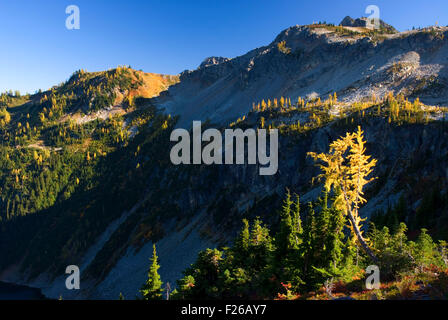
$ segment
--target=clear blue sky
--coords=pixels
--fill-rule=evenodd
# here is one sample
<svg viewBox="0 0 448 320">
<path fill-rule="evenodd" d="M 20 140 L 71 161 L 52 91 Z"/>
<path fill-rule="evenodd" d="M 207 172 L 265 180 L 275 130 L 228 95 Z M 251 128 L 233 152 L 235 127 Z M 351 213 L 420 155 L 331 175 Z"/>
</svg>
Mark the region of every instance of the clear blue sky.
<svg viewBox="0 0 448 320">
<path fill-rule="evenodd" d="M 205 57 L 212 56 L 236 57 L 250 50 L 270 43 L 281 30 L 293 25 L 323 21 L 338 23 L 347 15 L 354 17 L 365 16 L 365 8 L 372 3 L 381 8 L 381 18 L 401 30 L 410 29 L 414 26 L 426 26 L 435 24 L 448 25 L 448 0 L 417 1 L 413 0 L 340 0 L 315 0 L 311 1 L 293 0 L 102 0 L 0 0 L 0 92 L 11 89 L 31 93 L 40 88 L 45 89 L 64 81 L 77 69 L 96 71 L 112 68 L 118 65 L 130 65 L 134 68 L 157 73 L 176 74 L 186 69 L 195 69 Z M 81 30 L 70 30 L 65 29 L 65 8 L 72 4 L 78 5 L 81 13 Z"/>
</svg>

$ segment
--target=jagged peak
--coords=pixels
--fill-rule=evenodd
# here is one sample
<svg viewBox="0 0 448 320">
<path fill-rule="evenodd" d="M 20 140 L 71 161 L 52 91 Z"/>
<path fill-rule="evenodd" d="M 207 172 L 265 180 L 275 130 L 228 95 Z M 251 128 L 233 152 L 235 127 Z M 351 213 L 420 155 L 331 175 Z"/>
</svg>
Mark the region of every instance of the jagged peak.
<svg viewBox="0 0 448 320">
<path fill-rule="evenodd" d="M 300 34 L 300 35 L 309 36 L 313 34 L 312 30 L 322 27 L 323 28 L 329 28 L 334 31 L 337 30 L 335 24 L 323 22 L 319 22 L 308 25 L 298 25 L 292 26 L 280 32 L 276 38 L 273 43 L 277 43 L 282 41 L 287 40 L 293 35 L 295 37 Z M 365 31 L 363 30 L 371 29 L 369 19 L 366 17 L 357 18 L 355 19 L 349 16 L 346 16 L 339 25 L 341 27 L 347 27 L 347 29 L 354 28 L 358 28 L 355 30 L 350 29 L 355 32 L 357 31 L 361 34 Z M 386 23 L 380 19 L 380 23 L 381 33 L 391 34 L 400 33 L 393 26 Z"/>
<path fill-rule="evenodd" d="M 346 16 L 341 22 L 338 26 L 349 27 L 355 27 L 368 28 L 372 26 L 372 24 L 368 17 L 363 17 L 355 19 L 349 16 Z M 380 18 L 380 28 L 384 29 L 389 32 L 392 33 L 396 33 L 398 32 L 393 26 L 386 23 L 382 20 Z"/>
<path fill-rule="evenodd" d="M 230 60 L 229 58 L 212 56 L 205 59 L 204 60 L 200 65 L 199 68 L 203 68 L 208 67 L 213 65 L 217 65 L 225 62 Z"/>
</svg>

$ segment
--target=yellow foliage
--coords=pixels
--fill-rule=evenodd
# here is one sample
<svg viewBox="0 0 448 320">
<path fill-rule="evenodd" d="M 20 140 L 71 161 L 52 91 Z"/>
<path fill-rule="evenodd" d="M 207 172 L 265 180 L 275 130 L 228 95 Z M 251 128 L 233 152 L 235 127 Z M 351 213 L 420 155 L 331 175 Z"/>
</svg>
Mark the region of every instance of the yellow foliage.
<svg viewBox="0 0 448 320">
<path fill-rule="evenodd" d="M 376 178 L 368 178 L 376 164 L 377 160 L 365 155 L 365 143 L 361 127 L 358 127 L 357 132 L 352 133 L 348 133 L 343 137 L 331 143 L 329 153 L 325 153 L 317 154 L 313 152 L 308 153 L 314 160 L 320 162 L 318 165 L 322 172 L 317 178 L 326 180 L 324 186 L 328 192 L 332 189 L 341 191 L 337 195 L 335 204 L 349 219 L 351 229 L 363 246 L 366 246 L 361 229 L 363 220 L 359 215 L 359 207 L 368 201 L 364 197 L 363 187 Z"/>
<path fill-rule="evenodd" d="M 287 47 L 286 46 L 286 41 L 282 41 L 277 44 L 277 46 L 278 50 L 283 53 L 287 55 L 291 53 L 291 49 Z"/>
<path fill-rule="evenodd" d="M 10 113 L 5 109 L 7 108 L 0 110 L 0 118 L 2 121 L 2 122 L 6 124 L 10 122 L 11 121 L 11 117 Z"/>
</svg>

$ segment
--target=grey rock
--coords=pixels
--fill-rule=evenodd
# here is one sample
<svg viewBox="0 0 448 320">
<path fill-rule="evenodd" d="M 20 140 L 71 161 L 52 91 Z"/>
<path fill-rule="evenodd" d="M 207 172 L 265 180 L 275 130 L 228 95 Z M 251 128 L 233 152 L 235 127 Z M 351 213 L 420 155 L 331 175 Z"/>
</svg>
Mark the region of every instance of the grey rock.
<svg viewBox="0 0 448 320">
<path fill-rule="evenodd" d="M 200 64 L 199 68 L 205 68 L 213 65 L 217 65 L 227 61 L 229 60 L 228 58 L 220 57 L 208 57 Z"/>
<path fill-rule="evenodd" d="M 365 17 L 354 19 L 349 16 L 347 16 L 341 21 L 340 26 L 353 27 L 367 27 L 372 24 L 369 20 L 369 19 Z M 384 29 L 391 33 L 397 33 L 398 31 L 392 26 L 386 23 L 382 20 L 380 18 L 380 28 Z"/>
</svg>

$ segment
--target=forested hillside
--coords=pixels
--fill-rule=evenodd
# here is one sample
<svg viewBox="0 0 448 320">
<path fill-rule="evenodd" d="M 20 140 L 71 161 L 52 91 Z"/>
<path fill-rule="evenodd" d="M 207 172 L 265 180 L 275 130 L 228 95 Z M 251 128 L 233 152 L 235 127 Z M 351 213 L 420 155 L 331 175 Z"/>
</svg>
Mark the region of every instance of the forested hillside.
<svg viewBox="0 0 448 320">
<path fill-rule="evenodd" d="M 286 29 L 271 44 L 234 59 L 208 58 L 197 70 L 184 72 L 179 76 L 149 74 L 123 67 L 101 72 L 76 71 L 67 81 L 48 90 L 29 95 L 9 92 L 0 95 L 0 280 L 38 286 L 50 297 L 116 299 L 120 293 L 133 299 L 147 279 L 141 293 L 148 298 L 161 298 L 161 281 L 177 287 L 172 297 L 177 299 L 256 298 L 274 299 L 319 298 L 324 290 L 324 298 L 347 296 L 354 298 L 372 297 L 362 287 L 366 268 L 373 263 L 381 267 L 387 287 L 376 293 L 378 298 L 423 297 L 446 297 L 446 291 L 428 291 L 428 285 L 446 287 L 446 241 L 448 237 L 448 135 L 446 54 L 448 47 L 445 28 L 422 29 L 407 33 L 359 31 L 322 23 Z M 259 176 L 259 165 L 173 165 L 170 159 L 170 133 L 177 127 L 191 128 L 191 120 L 202 120 L 202 129 L 279 129 L 279 168 L 275 176 Z M 342 180 L 316 165 L 332 158 L 336 149 L 333 142 L 356 134 L 365 141 L 357 149 L 375 161 L 363 178 L 366 182 L 350 210 L 340 206 L 341 186 L 333 183 Z M 67 292 L 64 283 L 65 267 L 77 264 L 81 270 L 82 290 Z M 154 259 L 147 280 L 148 258 L 159 254 L 161 260 Z M 357 171 L 349 165 L 346 172 Z M 314 179 L 323 173 L 321 182 Z"/>
<path fill-rule="evenodd" d="M 145 187 L 141 178 L 147 168 L 144 163 L 158 163 L 161 153 L 157 148 L 153 148 L 154 141 L 161 139 L 172 120 L 169 116 L 159 115 L 143 95 L 133 95 L 144 87 L 141 73 L 125 67 L 101 73 L 76 72 L 66 83 L 49 91 L 26 97 L 8 94 L 2 95 L 3 107 L 1 161 L 1 213 L 0 217 L 2 258 L 0 262 L 2 269 L 25 258 L 23 266 L 32 276 L 49 267 L 61 268 L 64 262 L 82 254 L 111 221 L 144 197 Z M 104 101 L 105 105 L 100 107 L 111 112 L 103 119 L 94 113 L 98 108 L 97 101 Z M 173 77 L 161 77 L 159 91 L 177 80 Z M 82 121 L 80 114 L 90 116 L 89 121 Z M 88 101 L 93 101 L 94 108 L 89 107 Z M 118 108 L 122 112 L 114 113 Z"/>
</svg>

